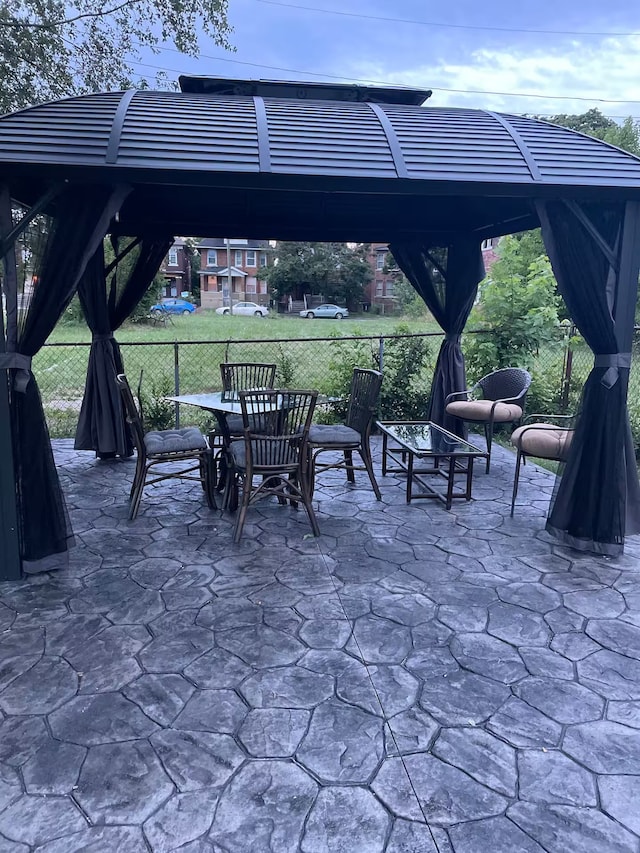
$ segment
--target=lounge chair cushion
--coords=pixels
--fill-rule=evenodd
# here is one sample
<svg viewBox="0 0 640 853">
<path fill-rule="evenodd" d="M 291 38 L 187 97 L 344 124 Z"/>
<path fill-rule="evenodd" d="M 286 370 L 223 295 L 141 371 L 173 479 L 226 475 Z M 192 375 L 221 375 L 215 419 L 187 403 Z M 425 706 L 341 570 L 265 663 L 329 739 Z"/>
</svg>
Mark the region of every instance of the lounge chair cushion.
<svg viewBox="0 0 640 853">
<path fill-rule="evenodd" d="M 483 422 L 490 420 L 491 411 L 494 401 L 482 399 L 483 400 L 459 401 L 453 401 L 446 406 L 446 412 L 451 415 L 465 420 Z M 495 405 L 493 421 L 497 423 L 504 423 L 519 420 L 522 416 L 522 408 L 514 404 L 499 403 Z"/>
<path fill-rule="evenodd" d="M 200 430 L 194 427 L 190 427 L 177 430 L 149 431 L 144 438 L 146 450 L 149 455 L 205 449 L 208 447 L 206 440 Z"/>
<path fill-rule="evenodd" d="M 331 424 L 329 425 L 312 425 L 309 432 L 309 442 L 314 445 L 321 445 L 325 446 L 350 444 L 356 447 L 360 444 L 361 436 L 357 431 L 343 424 Z"/>
<path fill-rule="evenodd" d="M 535 457 L 554 460 L 565 460 L 568 452 L 574 431 L 561 428 L 556 425 L 547 423 L 537 423 L 519 427 L 514 431 L 511 437 L 512 444 L 526 454 Z"/>
</svg>

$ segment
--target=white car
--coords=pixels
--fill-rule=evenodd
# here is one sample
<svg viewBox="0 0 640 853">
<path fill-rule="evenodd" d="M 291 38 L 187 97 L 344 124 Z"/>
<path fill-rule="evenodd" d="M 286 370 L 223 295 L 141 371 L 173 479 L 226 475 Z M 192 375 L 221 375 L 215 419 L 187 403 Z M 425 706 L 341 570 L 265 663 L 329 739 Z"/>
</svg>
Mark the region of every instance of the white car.
<svg viewBox="0 0 640 853">
<path fill-rule="evenodd" d="M 299 312 L 301 317 L 311 319 L 316 317 L 321 318 L 330 318 L 340 320 L 344 317 L 348 317 L 349 313 L 347 309 L 334 304 L 321 304 L 321 305 L 308 309 Z"/>
<path fill-rule="evenodd" d="M 227 316 L 231 314 L 242 316 L 252 316 L 263 317 L 269 314 L 268 307 L 259 305 L 253 302 L 236 302 L 231 307 L 225 306 L 215 309 L 216 314 Z"/>
</svg>

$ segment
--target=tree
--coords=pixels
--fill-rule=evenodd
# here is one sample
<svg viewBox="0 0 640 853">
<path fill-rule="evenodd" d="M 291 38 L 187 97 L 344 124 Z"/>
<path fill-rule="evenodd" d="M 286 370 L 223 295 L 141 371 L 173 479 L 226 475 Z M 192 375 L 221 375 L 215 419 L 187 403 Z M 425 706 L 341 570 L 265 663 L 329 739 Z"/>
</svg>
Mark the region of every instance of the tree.
<svg viewBox="0 0 640 853">
<path fill-rule="evenodd" d="M 551 117 L 549 121 L 562 126 L 594 137 L 616 146 L 640 157 L 640 131 L 638 125 L 631 116 L 627 117 L 621 125 L 601 113 L 598 109 L 594 108 L 582 114 L 577 115 L 561 114 Z"/>
<path fill-rule="evenodd" d="M 198 56 L 198 32 L 211 36 L 219 46 L 228 47 L 227 0 L 80 0 L 14 0 L 0 5 L 0 112 L 4 113 L 45 101 L 95 91 L 146 86 L 144 81 L 136 80 L 131 64 L 140 58 L 141 49 L 157 50 L 159 45 L 169 41 L 183 54 Z"/>
<path fill-rule="evenodd" d="M 267 281 L 272 290 L 280 299 L 302 289 L 306 293 L 322 294 L 325 300 L 353 306 L 362 300 L 365 286 L 372 277 L 371 271 L 366 259 L 366 247 L 362 245 L 352 246 L 341 243 L 295 242 L 278 242 L 273 266 L 260 269 L 259 276 Z"/>
<path fill-rule="evenodd" d="M 556 292 L 556 283 L 548 260 L 544 254 L 534 259 L 523 274 L 519 246 L 521 242 L 512 237 L 506 237 L 500 244 L 500 259 L 492 267 L 491 276 L 481 284 L 479 303 L 472 311 L 470 328 L 490 330 L 491 335 L 479 334 L 469 336 L 466 349 L 467 365 L 471 374 L 477 378 L 498 368 L 508 366 L 528 367 L 541 345 L 553 339 L 557 330 L 560 299 Z"/>
</svg>

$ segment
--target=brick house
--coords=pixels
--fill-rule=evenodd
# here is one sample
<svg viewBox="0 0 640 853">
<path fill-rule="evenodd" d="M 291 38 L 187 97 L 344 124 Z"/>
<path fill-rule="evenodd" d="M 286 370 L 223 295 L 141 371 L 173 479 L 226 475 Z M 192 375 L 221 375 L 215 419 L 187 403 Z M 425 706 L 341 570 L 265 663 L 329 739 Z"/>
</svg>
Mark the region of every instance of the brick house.
<svg viewBox="0 0 640 853">
<path fill-rule="evenodd" d="M 160 267 L 160 272 L 164 277 L 166 281 L 161 293 L 161 297 L 172 297 L 179 296 L 184 292 L 191 292 L 191 271 L 189 254 L 184 240 L 177 237 Z"/>
<path fill-rule="evenodd" d="M 227 304 L 229 295 L 233 302 L 248 300 L 263 305 L 268 305 L 270 299 L 266 282 L 257 277 L 258 269 L 268 266 L 273 262 L 274 248 L 265 240 L 228 239 L 230 259 L 227 255 L 227 242 L 225 238 L 206 238 L 199 241 L 196 248 L 200 256 L 200 295 L 202 309 L 214 309 Z M 231 265 L 231 281 L 232 293 L 228 293 L 229 262 Z"/>
<path fill-rule="evenodd" d="M 381 313 L 391 313 L 396 306 L 394 295 L 394 285 L 393 276 L 388 272 L 384 272 L 388 257 L 390 267 L 393 265 L 393 259 L 389 254 L 388 243 L 372 243 L 369 248 L 367 259 L 372 272 L 372 278 L 365 290 L 364 304 L 372 307 L 376 306 Z"/>
<path fill-rule="evenodd" d="M 386 266 L 393 267 L 393 259 L 389 254 L 388 243 L 371 243 L 367 258 L 373 274 L 373 278 L 365 290 L 365 302 L 369 302 L 371 306 L 378 306 L 381 313 L 391 313 L 395 308 L 393 276 L 384 270 Z M 485 270 L 488 275 L 492 265 L 498 259 L 497 248 L 500 238 L 495 237 L 482 241 L 481 247 Z"/>
</svg>

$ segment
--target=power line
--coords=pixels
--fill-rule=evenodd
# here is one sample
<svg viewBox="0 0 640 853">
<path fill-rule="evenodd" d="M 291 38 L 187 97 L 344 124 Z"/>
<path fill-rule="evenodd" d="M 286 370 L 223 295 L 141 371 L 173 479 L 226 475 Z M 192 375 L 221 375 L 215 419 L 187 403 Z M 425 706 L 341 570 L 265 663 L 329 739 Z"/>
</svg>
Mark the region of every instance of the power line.
<svg viewBox="0 0 640 853">
<path fill-rule="evenodd" d="M 573 95 L 549 95 L 538 93 L 494 91 L 440 87 L 428 85 L 434 91 L 459 94 L 490 95 L 504 97 L 536 98 L 546 100 L 574 101 L 619 104 L 640 104 L 640 100 L 624 99 L 614 99 Z M 353 78 L 327 73 L 314 72 L 228 58 L 201 54 L 199 58 L 231 63 L 301 75 L 328 78 L 355 83 L 360 83 L 413 89 L 417 87 L 404 84 L 391 84 L 387 81 L 374 80 L 363 78 Z M 131 60 L 131 64 L 138 65 L 156 70 L 180 74 L 187 74 L 184 70 L 173 69 Z M 163 50 L 176 50 L 171 48 L 159 48 Z"/>
<path fill-rule="evenodd" d="M 371 20 L 442 28 L 504 32 L 532 34 L 611 37 L 639 36 L 640 32 L 607 32 L 537 29 L 464 24 L 456 24 L 410 19 L 371 15 L 316 7 L 283 2 L 279 0 L 255 0 L 264 4 L 334 15 Z"/>
</svg>

